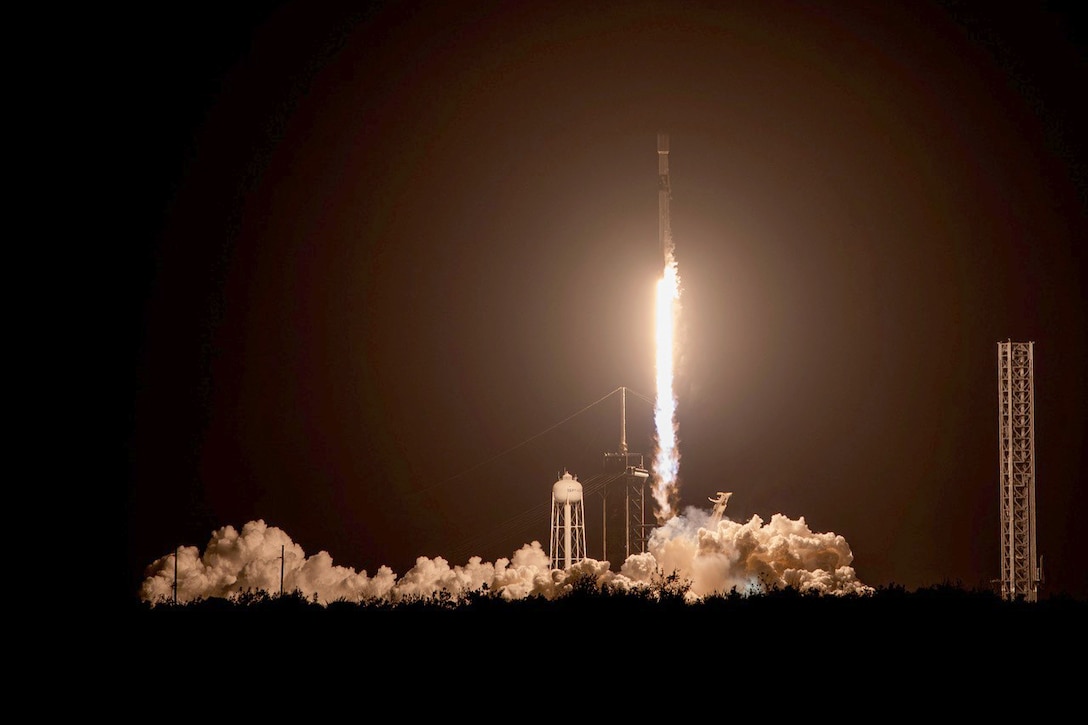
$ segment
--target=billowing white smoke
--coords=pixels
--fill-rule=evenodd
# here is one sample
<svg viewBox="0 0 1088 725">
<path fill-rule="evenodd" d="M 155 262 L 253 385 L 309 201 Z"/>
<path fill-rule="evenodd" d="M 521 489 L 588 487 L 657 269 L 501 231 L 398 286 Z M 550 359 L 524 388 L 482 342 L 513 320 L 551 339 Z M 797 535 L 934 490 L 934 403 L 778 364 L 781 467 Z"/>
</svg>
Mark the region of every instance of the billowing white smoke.
<svg viewBox="0 0 1088 725">
<path fill-rule="evenodd" d="M 246 591 L 274 593 L 283 592 L 299 592 L 322 603 L 387 601 L 396 602 L 448 593 L 454 599 L 483 588 L 508 600 L 536 596 L 553 599 L 569 592 L 575 577 L 592 577 L 599 587 L 618 592 L 658 585 L 664 575 L 676 574 L 689 585 L 689 599 L 733 591 L 752 593 L 786 587 L 829 594 L 866 593 L 873 590 L 858 581 L 851 566 L 852 554 L 844 538 L 832 533 L 812 533 L 804 522 L 775 514 L 767 525 L 757 516 L 742 524 L 689 507 L 684 515 L 674 517 L 652 534 L 647 553 L 630 557 L 616 574 L 606 563 L 588 558 L 566 570 L 551 570 L 547 554 L 536 541 L 523 546 L 510 557 L 489 564 L 474 556 L 466 565 L 452 566 L 443 558 L 419 557 L 413 567 L 400 578 L 387 566 L 380 567 L 374 575 L 335 565 L 325 550 L 310 557 L 281 530 L 260 520 L 247 523 L 240 532 L 230 525 L 214 532 L 202 557 L 196 547 L 179 547 L 177 554 L 177 602 L 187 602 L 202 598 L 227 598 Z M 172 601 L 176 559 L 171 553 L 150 564 L 140 590 L 140 600 L 153 604 Z"/>
<path fill-rule="evenodd" d="M 731 592 L 756 593 L 787 587 L 826 594 L 870 593 L 872 589 L 858 581 L 852 565 L 853 556 L 849 545 L 841 535 L 811 532 L 803 517 L 795 520 L 775 513 L 768 524 L 755 514 L 746 523 L 735 522 L 692 507 L 652 532 L 648 548 L 656 566 L 666 573 L 675 572 L 691 583 L 690 593 L 697 596 Z"/>
</svg>

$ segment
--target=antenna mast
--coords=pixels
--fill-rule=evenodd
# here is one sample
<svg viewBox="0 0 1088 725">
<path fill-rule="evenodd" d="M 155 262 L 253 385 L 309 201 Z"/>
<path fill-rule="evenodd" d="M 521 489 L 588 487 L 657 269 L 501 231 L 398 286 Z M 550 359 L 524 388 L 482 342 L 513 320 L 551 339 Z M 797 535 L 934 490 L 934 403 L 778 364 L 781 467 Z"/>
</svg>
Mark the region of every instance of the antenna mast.
<svg viewBox="0 0 1088 725">
<path fill-rule="evenodd" d="M 626 434 L 626 387 L 621 387 L 621 433 L 620 452 L 627 455 L 628 449 Z"/>
</svg>

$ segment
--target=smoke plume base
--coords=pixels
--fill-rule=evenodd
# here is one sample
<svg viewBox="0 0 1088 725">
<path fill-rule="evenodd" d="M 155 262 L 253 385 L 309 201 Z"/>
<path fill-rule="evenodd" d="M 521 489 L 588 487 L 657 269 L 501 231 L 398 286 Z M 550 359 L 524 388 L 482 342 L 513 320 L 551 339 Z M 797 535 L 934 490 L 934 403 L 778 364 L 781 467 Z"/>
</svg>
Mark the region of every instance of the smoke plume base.
<svg viewBox="0 0 1088 725">
<path fill-rule="evenodd" d="M 177 602 L 233 597 L 248 591 L 279 592 L 295 592 L 325 604 L 336 602 L 402 602 L 447 595 L 456 601 L 472 592 L 488 591 L 509 601 L 534 596 L 552 600 L 569 593 L 577 580 L 593 579 L 599 589 L 620 592 L 651 588 L 671 574 L 690 584 L 685 597 L 694 601 L 715 594 L 735 592 L 754 594 L 786 588 L 831 595 L 872 593 L 873 589 L 858 581 L 852 565 L 853 555 L 842 535 L 811 532 L 803 517 L 794 519 L 775 513 L 767 523 L 755 514 L 747 522 L 735 522 L 719 514 L 690 507 L 652 532 L 646 553 L 630 556 L 615 573 L 606 562 L 587 558 L 566 570 L 552 569 L 546 552 L 537 540 L 524 545 L 509 557 L 486 563 L 477 555 L 463 565 L 452 565 L 442 557 L 418 557 L 414 566 L 401 577 L 383 564 L 373 575 L 335 564 L 326 550 L 309 557 L 284 531 L 259 520 L 246 523 L 240 531 L 229 525 L 214 531 L 203 554 L 194 546 L 179 547 L 176 556 Z M 140 600 L 153 605 L 174 600 L 175 554 L 168 554 L 149 564 L 139 591 Z"/>
</svg>

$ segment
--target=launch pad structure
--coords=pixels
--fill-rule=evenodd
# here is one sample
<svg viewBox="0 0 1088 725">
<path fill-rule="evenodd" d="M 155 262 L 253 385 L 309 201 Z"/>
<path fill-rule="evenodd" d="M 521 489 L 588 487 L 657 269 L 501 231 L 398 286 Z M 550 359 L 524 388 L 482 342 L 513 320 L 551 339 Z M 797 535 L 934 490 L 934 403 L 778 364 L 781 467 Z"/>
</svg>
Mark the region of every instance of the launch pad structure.
<svg viewBox="0 0 1088 725">
<path fill-rule="evenodd" d="M 605 453 L 601 472 L 583 481 L 585 493 L 594 493 L 601 500 L 601 545 L 600 560 L 609 562 L 610 568 L 617 570 L 630 555 L 646 552 L 649 533 L 653 527 L 649 483 L 650 475 L 644 464 L 645 454 L 629 452 L 626 435 L 626 388 L 621 388 L 621 433 L 619 451 Z"/>
<path fill-rule="evenodd" d="M 1036 478 L 1034 372 L 1034 342 L 998 342 L 999 412 L 1000 530 L 1001 568 L 1000 591 L 1002 599 L 1035 602 L 1038 597 L 1038 588 L 1042 581 L 1042 560 L 1036 556 L 1036 507 L 1035 486 Z"/>
</svg>

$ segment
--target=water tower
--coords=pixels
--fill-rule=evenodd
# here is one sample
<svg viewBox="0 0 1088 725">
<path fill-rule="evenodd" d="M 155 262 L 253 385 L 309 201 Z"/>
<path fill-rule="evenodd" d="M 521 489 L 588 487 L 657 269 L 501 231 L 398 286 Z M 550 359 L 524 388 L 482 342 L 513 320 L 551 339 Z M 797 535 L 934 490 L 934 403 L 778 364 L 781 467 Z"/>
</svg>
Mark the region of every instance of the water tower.
<svg viewBox="0 0 1088 725">
<path fill-rule="evenodd" d="M 583 492 L 582 485 L 569 472 L 565 472 L 561 478 L 554 483 L 552 489 L 550 561 L 552 569 L 568 569 L 585 558 L 586 550 Z"/>
</svg>

